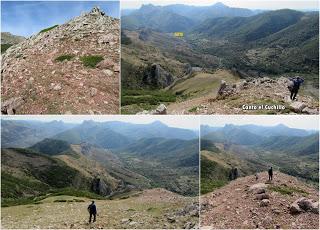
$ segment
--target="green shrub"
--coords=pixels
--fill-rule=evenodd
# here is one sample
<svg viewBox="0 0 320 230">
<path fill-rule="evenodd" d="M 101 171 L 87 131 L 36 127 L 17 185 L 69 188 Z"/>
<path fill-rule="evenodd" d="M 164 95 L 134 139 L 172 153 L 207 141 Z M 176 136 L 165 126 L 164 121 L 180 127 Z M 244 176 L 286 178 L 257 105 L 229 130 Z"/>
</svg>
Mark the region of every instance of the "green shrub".
<svg viewBox="0 0 320 230">
<path fill-rule="evenodd" d="M 55 25 L 53 26 L 42 30 L 38 33 L 43 33 L 51 30 L 58 26 L 59 25 Z"/>
<path fill-rule="evenodd" d="M 84 65 L 84 66 L 94 68 L 97 64 L 103 60 L 103 57 L 98 55 L 99 56 L 95 56 L 93 55 L 91 56 L 86 56 L 80 57 L 80 59 Z"/>
<path fill-rule="evenodd" d="M 170 92 L 159 90 L 123 90 L 122 93 L 122 101 L 121 99 L 122 106 L 134 104 L 144 104 L 157 105 L 162 102 L 175 102 L 176 100 L 176 96 Z"/>
<path fill-rule="evenodd" d="M 61 62 L 65 60 L 69 60 L 68 61 L 72 59 L 74 56 L 75 55 L 71 55 L 67 54 L 68 55 L 62 55 L 56 58 L 55 61 L 57 61 Z"/>
</svg>

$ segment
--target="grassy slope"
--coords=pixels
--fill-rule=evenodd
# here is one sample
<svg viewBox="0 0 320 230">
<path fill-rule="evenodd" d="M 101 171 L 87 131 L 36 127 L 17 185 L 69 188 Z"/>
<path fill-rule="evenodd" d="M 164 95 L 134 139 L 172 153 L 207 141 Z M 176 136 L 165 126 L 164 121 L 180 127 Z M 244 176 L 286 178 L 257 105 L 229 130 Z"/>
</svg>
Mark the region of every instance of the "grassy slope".
<svg viewBox="0 0 320 230">
<path fill-rule="evenodd" d="M 110 200 L 96 200 L 98 214 L 96 223 L 89 225 L 87 224 L 88 218 L 87 206 L 91 203 L 91 199 L 82 197 L 66 196 L 57 196 L 46 198 L 39 204 L 22 205 L 14 207 L 2 208 L 2 226 L 7 229 L 10 228 L 56 228 L 54 229 L 69 228 L 128 228 L 127 222 L 121 222 L 122 219 L 131 219 L 135 224 L 129 226 L 132 228 L 142 228 L 146 229 L 155 228 L 182 228 L 187 221 L 197 222 L 197 217 L 184 216 L 178 217 L 178 221 L 173 223 L 169 223 L 165 215 L 180 209 L 187 205 L 197 201 L 197 198 L 192 198 L 182 197 L 166 192 L 158 192 L 151 190 L 133 196 L 126 199 Z"/>
</svg>

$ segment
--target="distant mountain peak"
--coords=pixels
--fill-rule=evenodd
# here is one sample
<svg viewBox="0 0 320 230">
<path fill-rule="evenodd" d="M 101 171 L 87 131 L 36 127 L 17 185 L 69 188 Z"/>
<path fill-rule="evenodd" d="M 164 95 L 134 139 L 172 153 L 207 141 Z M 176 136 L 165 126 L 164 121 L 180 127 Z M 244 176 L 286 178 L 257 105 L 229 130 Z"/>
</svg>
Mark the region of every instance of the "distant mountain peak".
<svg viewBox="0 0 320 230">
<path fill-rule="evenodd" d="M 279 127 L 284 128 L 289 128 L 289 127 L 283 124 L 279 124 L 274 127 L 278 127 L 281 128 Z"/>
<path fill-rule="evenodd" d="M 224 8 L 229 7 L 221 2 L 218 2 L 216 3 L 212 6 L 217 7 Z"/>
<path fill-rule="evenodd" d="M 167 125 L 157 120 L 157 121 L 152 122 L 151 125 L 162 126 L 168 127 L 167 126 Z"/>
</svg>

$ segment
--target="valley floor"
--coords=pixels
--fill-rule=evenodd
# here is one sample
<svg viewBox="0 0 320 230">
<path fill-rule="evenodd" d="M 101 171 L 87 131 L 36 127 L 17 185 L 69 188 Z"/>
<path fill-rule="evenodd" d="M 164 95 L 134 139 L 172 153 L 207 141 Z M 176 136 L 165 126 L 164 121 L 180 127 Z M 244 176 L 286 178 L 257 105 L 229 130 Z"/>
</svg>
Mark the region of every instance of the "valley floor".
<svg viewBox="0 0 320 230">
<path fill-rule="evenodd" d="M 96 200 L 98 214 L 96 223 L 88 224 L 88 215 L 87 208 L 91 201 L 89 198 L 81 198 L 70 196 L 58 196 L 52 197 L 42 200 L 40 204 L 24 205 L 15 206 L 2 208 L 2 215 L 1 220 L 2 224 L 1 229 L 7 229 L 16 228 L 23 229 L 27 228 L 54 229 L 75 228 L 73 229 L 88 228 L 104 229 L 111 228 L 118 228 L 122 229 L 127 228 L 137 228 L 141 229 L 160 228 L 191 228 L 198 225 L 198 198 L 184 197 L 173 193 L 163 189 L 151 189 L 126 199 L 112 200 Z"/>
<path fill-rule="evenodd" d="M 278 172 L 274 172 L 274 179 L 272 183 L 268 183 L 267 173 L 258 173 L 258 180 L 253 176 L 243 177 L 231 182 L 227 185 L 201 197 L 201 225 L 203 229 L 247 229 L 262 228 L 273 229 L 277 228 L 286 229 L 319 229 L 319 215 L 309 211 L 294 215 L 290 214 L 289 209 L 291 205 L 299 198 L 306 197 L 313 200 L 314 202 L 319 200 L 319 196 L 317 190 L 300 181 L 294 177 Z M 260 207 L 261 201 L 256 200 L 255 194 L 249 191 L 250 186 L 259 183 L 265 183 L 267 186 L 267 193 L 269 196 L 269 205 Z"/>
</svg>

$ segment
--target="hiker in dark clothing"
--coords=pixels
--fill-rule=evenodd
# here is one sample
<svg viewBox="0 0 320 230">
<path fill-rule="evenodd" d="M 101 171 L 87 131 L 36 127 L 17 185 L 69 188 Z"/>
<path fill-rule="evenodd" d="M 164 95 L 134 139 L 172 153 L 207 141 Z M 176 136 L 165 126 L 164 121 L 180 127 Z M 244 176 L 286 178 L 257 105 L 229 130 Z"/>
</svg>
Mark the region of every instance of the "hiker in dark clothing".
<svg viewBox="0 0 320 230">
<path fill-rule="evenodd" d="M 234 168 L 232 168 L 229 173 L 229 179 L 230 181 L 234 179 Z"/>
<path fill-rule="evenodd" d="M 295 100 L 301 84 L 304 82 L 304 79 L 298 76 L 299 77 L 294 78 L 290 78 L 290 79 L 293 83 L 293 84 L 289 89 L 291 93 L 290 98 L 291 100 Z"/>
<path fill-rule="evenodd" d="M 233 178 L 236 179 L 237 179 L 238 175 L 238 171 L 237 168 L 235 168 L 233 174 Z"/>
<path fill-rule="evenodd" d="M 88 207 L 88 211 L 90 215 L 89 222 L 90 223 L 91 223 L 92 217 L 93 215 L 93 222 L 97 221 L 96 220 L 96 216 L 97 212 L 96 206 L 94 201 L 92 201 L 92 202 Z"/>
<path fill-rule="evenodd" d="M 269 181 L 272 181 L 273 177 L 273 170 L 271 166 L 268 171 L 269 177 Z"/>
</svg>

